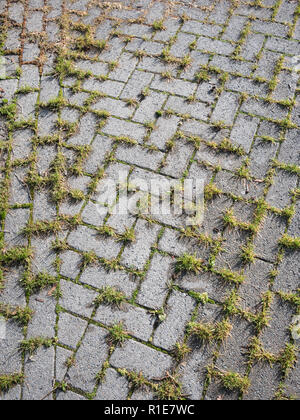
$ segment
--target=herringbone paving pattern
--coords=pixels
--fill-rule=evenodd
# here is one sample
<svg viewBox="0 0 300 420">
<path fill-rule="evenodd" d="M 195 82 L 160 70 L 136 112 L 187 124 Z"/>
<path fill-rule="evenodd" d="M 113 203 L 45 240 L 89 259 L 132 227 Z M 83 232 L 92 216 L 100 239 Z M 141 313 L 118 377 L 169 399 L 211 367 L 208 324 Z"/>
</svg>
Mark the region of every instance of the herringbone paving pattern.
<svg viewBox="0 0 300 420">
<path fill-rule="evenodd" d="M 299 341 L 296 329 L 300 326 L 299 235 L 299 182 L 300 114 L 299 106 L 300 4 L 292 0 L 182 0 L 178 1 L 138 0 L 107 1 L 95 0 L 0 0 L 1 37 L 0 124 L 0 215 L 1 219 L 0 300 L 1 326 L 7 330 L 0 340 L 0 400 L 154 399 L 300 399 Z M 144 179 L 205 179 L 205 215 L 202 227 L 187 227 L 181 217 L 147 216 L 142 211 L 129 216 L 97 213 L 96 198 L 106 177 L 117 178 L 119 171 L 124 171 L 129 185 L 136 175 Z"/>
</svg>

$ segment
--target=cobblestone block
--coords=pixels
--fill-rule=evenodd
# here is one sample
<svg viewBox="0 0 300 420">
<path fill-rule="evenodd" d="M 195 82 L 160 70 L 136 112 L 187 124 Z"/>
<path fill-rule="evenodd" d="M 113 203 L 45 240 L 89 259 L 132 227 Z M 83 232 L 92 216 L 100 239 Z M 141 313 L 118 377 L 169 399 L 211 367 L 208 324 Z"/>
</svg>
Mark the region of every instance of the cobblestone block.
<svg viewBox="0 0 300 420">
<path fill-rule="evenodd" d="M 110 360 L 112 366 L 119 368 L 125 368 L 132 371 L 138 372 L 142 372 L 145 377 L 151 379 L 162 377 L 172 368 L 172 359 L 170 356 L 158 351 L 140 343 L 129 340 L 123 347 L 116 349 Z"/>
<path fill-rule="evenodd" d="M 168 141 L 174 136 L 177 130 L 178 124 L 180 120 L 177 116 L 173 116 L 169 118 L 166 118 L 162 117 L 158 119 L 156 126 L 149 139 L 150 143 L 162 150 L 164 150 Z"/>
<path fill-rule="evenodd" d="M 168 82 L 163 80 L 161 80 L 160 76 L 155 76 L 155 78 L 151 85 L 152 88 L 155 89 L 166 92 L 187 97 L 191 96 L 194 92 L 196 87 L 196 84 L 185 81 L 180 80 Z"/>
<path fill-rule="evenodd" d="M 92 392 L 96 384 L 95 377 L 100 371 L 108 355 L 109 348 L 106 342 L 107 331 L 102 328 L 90 325 L 87 330 L 82 344 L 77 353 L 74 366 L 69 370 L 68 374 L 70 382 L 75 387 L 87 392 Z"/>
<path fill-rule="evenodd" d="M 197 45 L 199 50 L 206 52 L 220 54 L 227 55 L 231 55 L 234 51 L 234 47 L 228 42 L 212 39 L 201 36 L 200 35 Z"/>
<path fill-rule="evenodd" d="M 148 259 L 150 254 L 151 247 L 156 241 L 159 230 L 159 226 L 155 225 L 147 226 L 147 222 L 141 220 L 137 223 L 135 231 L 136 233 L 136 242 L 131 245 L 126 247 L 122 255 L 122 263 L 129 267 L 133 266 L 137 268 L 138 270 L 142 270 Z"/>
<path fill-rule="evenodd" d="M 232 142 L 240 146 L 244 149 L 246 153 L 249 153 L 253 142 L 254 136 L 256 134 L 257 128 L 259 124 L 259 119 L 257 118 L 248 117 L 243 115 L 239 115 L 236 120 L 230 138 Z"/>
<path fill-rule="evenodd" d="M 104 382 L 100 386 L 97 392 L 96 400 L 108 401 L 106 400 L 126 400 L 130 389 L 128 381 L 114 370 L 112 369 L 108 369 Z"/>
<path fill-rule="evenodd" d="M 61 280 L 60 285 L 61 290 L 61 294 L 60 305 L 65 309 L 69 311 L 86 317 L 90 317 L 93 311 L 93 302 L 98 293 L 85 288 L 81 285 L 76 284 L 69 281 Z"/>
<path fill-rule="evenodd" d="M 286 172 L 278 171 L 276 175 L 273 183 L 268 192 L 266 199 L 268 203 L 272 206 L 282 209 L 289 205 L 291 202 L 291 191 L 296 188 L 297 182 L 297 177 L 290 174 Z"/>
<path fill-rule="evenodd" d="M 174 291 L 171 296 L 167 303 L 167 308 L 166 313 L 167 317 L 165 321 L 161 323 L 155 332 L 153 340 L 153 344 L 157 346 L 165 349 L 170 350 L 174 349 L 176 343 L 180 341 L 183 337 L 187 323 L 190 321 L 193 311 L 195 307 L 195 303 L 192 298 L 187 295 Z"/>
<path fill-rule="evenodd" d="M 131 298 L 133 293 L 136 289 L 137 285 L 132 277 L 128 273 L 121 271 L 108 272 L 103 268 L 95 266 L 91 266 L 86 268 L 80 278 L 81 282 L 99 289 L 107 287 L 111 287 L 121 291 L 129 298 Z"/>
<path fill-rule="evenodd" d="M 212 115 L 212 120 L 213 122 L 224 121 L 224 123 L 228 125 L 232 125 L 234 120 L 235 114 L 238 108 L 239 104 L 239 100 L 238 96 L 232 93 L 226 92 L 224 93 L 223 93 L 219 99 L 215 109 Z"/>
<path fill-rule="evenodd" d="M 87 322 L 73 316 L 67 313 L 61 313 L 59 317 L 58 328 L 58 338 L 60 343 L 69 347 L 75 349 L 78 343 L 82 337 L 87 327 Z"/>
<path fill-rule="evenodd" d="M 110 118 L 107 123 L 103 130 L 103 132 L 109 135 L 116 136 L 128 136 L 142 143 L 143 139 L 146 134 L 146 130 L 143 126 L 139 124 L 135 124 L 131 122 L 126 121 L 122 121 L 112 118 Z"/>
<path fill-rule="evenodd" d="M 124 303 L 120 309 L 115 309 L 108 306 L 102 305 L 98 308 L 95 316 L 95 320 L 108 327 L 110 327 L 116 324 L 121 323 L 126 331 L 131 335 L 137 338 L 145 341 L 149 340 L 153 330 L 154 324 L 154 317 L 143 309 L 132 306 Z"/>
<path fill-rule="evenodd" d="M 79 249 L 81 251 L 87 252 L 91 251 L 95 252 L 98 257 L 110 259 L 116 258 L 119 253 L 121 249 L 121 245 L 117 243 L 112 239 L 108 238 L 103 239 L 96 232 L 91 229 L 84 226 L 80 226 L 79 228 L 71 233 L 68 239 L 68 243 L 75 248 Z"/>
<path fill-rule="evenodd" d="M 40 400 L 44 398 L 47 400 L 52 400 L 52 394 L 50 393 L 53 388 L 54 366 L 54 348 L 53 347 L 46 349 L 42 348 L 38 350 L 33 360 L 27 359 L 25 362 L 24 372 L 26 380 L 26 385 L 23 390 L 23 400 L 29 400 L 36 399 Z"/>
<path fill-rule="evenodd" d="M 283 260 L 279 266 L 279 270 L 277 278 L 276 277 L 274 288 L 278 291 L 282 291 L 286 293 L 292 293 L 290 292 L 296 293 L 299 288 L 300 284 L 299 277 L 300 270 L 298 260 L 297 251 L 286 251 Z"/>
<path fill-rule="evenodd" d="M 160 111 L 163 105 L 166 100 L 166 95 L 154 92 L 150 92 L 152 93 L 143 101 L 141 103 L 134 116 L 133 120 L 141 123 L 145 123 L 154 120 L 157 111 Z"/>
<path fill-rule="evenodd" d="M 268 215 L 263 224 L 259 237 L 256 238 L 255 243 L 255 251 L 256 255 L 267 260 L 272 261 L 276 260 L 278 249 L 278 242 L 283 233 L 285 229 L 285 225 L 284 221 L 279 217 L 272 215 Z"/>
<path fill-rule="evenodd" d="M 167 286 L 169 281 L 171 280 L 172 259 L 170 257 L 166 257 L 156 254 L 151 262 L 147 275 L 143 283 L 137 300 L 139 304 L 149 307 L 156 308 L 162 307 L 168 292 Z"/>
<path fill-rule="evenodd" d="M 117 150 L 116 157 L 117 159 L 125 162 L 154 170 L 158 169 L 159 165 L 163 158 L 163 153 L 156 151 L 150 151 L 139 146 L 135 146 L 129 148 L 125 146 L 120 146 Z"/>
</svg>

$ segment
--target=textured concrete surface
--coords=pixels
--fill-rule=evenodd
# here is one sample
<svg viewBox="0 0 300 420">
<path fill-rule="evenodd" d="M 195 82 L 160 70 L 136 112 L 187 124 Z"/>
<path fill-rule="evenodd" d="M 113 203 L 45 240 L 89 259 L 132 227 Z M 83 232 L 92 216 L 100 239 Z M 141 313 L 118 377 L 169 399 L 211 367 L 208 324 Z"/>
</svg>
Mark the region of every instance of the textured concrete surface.
<svg viewBox="0 0 300 420">
<path fill-rule="evenodd" d="M 7 330 L 0 338 L 0 400 L 168 399 L 300 399 L 299 335 L 295 334 L 300 312 L 299 247 L 299 180 L 300 122 L 299 96 L 300 6 L 297 0 L 129 0 L 111 1 L 89 0 L 0 0 L 1 49 L 0 74 L 0 314 Z M 141 213 L 126 216 L 97 212 L 96 199 L 106 176 L 117 180 L 119 171 L 127 173 L 129 185 L 137 177 L 144 179 L 203 179 L 205 183 L 205 214 L 203 226 L 186 229 L 185 218 L 165 215 L 147 221 Z M 200 272 L 176 271 L 177 260 L 188 254 L 202 260 Z M 122 303 L 94 302 L 107 286 L 122 294 Z M 121 326 L 123 342 L 116 340 L 116 332 Z M 196 334 L 193 325 L 206 330 L 206 334 Z M 123 235 L 134 232 L 132 244 Z"/>
</svg>

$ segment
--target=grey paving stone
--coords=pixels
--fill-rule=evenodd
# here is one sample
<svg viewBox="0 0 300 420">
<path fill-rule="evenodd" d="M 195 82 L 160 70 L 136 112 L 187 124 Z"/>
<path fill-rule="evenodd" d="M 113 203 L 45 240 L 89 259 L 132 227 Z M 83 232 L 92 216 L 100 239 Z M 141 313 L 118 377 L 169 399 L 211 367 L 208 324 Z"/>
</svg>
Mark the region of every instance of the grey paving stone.
<svg viewBox="0 0 300 420">
<path fill-rule="evenodd" d="M 81 285 L 76 284 L 69 281 L 61 280 L 60 285 L 61 290 L 61 294 L 60 305 L 65 309 L 69 311 L 86 317 L 90 317 L 93 311 L 93 302 L 97 294 L 97 293 L 86 288 Z"/>
<path fill-rule="evenodd" d="M 138 297 L 137 302 L 142 305 L 149 307 L 155 308 L 159 308 L 163 306 L 166 297 L 168 292 L 167 286 L 171 279 L 172 273 L 172 259 L 155 253 L 155 255 L 152 260 L 146 277 L 142 284 Z"/>
<path fill-rule="evenodd" d="M 22 269 L 10 268 L 5 274 L 5 289 L 1 293 L 1 302 L 4 303 L 24 307 L 26 306 L 25 292 L 21 286 L 20 281 L 23 275 Z"/>
<path fill-rule="evenodd" d="M 234 125 L 230 138 L 232 142 L 240 146 L 244 149 L 246 153 L 249 153 L 251 148 L 254 137 L 256 133 L 259 122 L 259 118 L 248 117 L 240 114 L 237 118 Z"/>
<path fill-rule="evenodd" d="M 299 288 L 300 283 L 299 278 L 299 271 L 300 269 L 298 259 L 297 251 L 286 251 L 283 260 L 279 266 L 279 270 L 277 278 L 276 277 L 274 288 L 278 291 L 282 291 L 286 293 L 291 293 L 291 292 L 295 293 Z"/>
<path fill-rule="evenodd" d="M 259 138 L 256 138 L 255 142 L 251 151 L 250 157 L 251 161 L 249 167 L 251 174 L 259 179 L 263 179 L 265 176 L 270 166 L 271 159 L 275 157 L 276 152 L 278 148 L 278 145 L 269 143 L 264 141 Z"/>
<path fill-rule="evenodd" d="M 267 104 L 267 103 L 260 100 L 250 99 L 248 99 L 242 106 L 241 110 L 247 113 L 256 115 L 260 117 L 264 117 L 275 120 L 284 120 L 287 115 L 287 110 L 286 110 L 282 107 L 276 104 Z"/>
<path fill-rule="evenodd" d="M 97 92 L 105 94 L 112 97 L 119 97 L 119 96 L 122 91 L 124 87 L 124 83 L 120 82 L 107 80 L 108 81 L 100 82 L 100 81 L 96 79 L 91 78 L 86 80 L 83 84 L 83 88 L 88 91 L 97 91 Z"/>
<path fill-rule="evenodd" d="M 156 126 L 149 139 L 150 143 L 156 146 L 162 150 L 164 150 L 168 141 L 174 136 L 177 130 L 180 119 L 175 116 L 171 116 L 170 118 L 166 118 L 162 117 L 157 120 Z"/>
<path fill-rule="evenodd" d="M 134 71 L 131 77 L 125 87 L 121 95 L 122 100 L 123 99 L 132 98 L 138 98 L 141 93 L 145 87 L 149 86 L 154 76 L 155 75 L 148 73 L 139 71 L 135 70 L 137 71 Z"/>
<path fill-rule="evenodd" d="M 22 328 L 12 321 L 8 321 L 6 324 L 6 331 L 5 338 L 0 340 L 0 364 L 1 374 L 11 374 L 20 373 L 22 369 L 22 358 L 19 352 L 19 342 L 23 339 L 23 335 Z"/>
<path fill-rule="evenodd" d="M 108 111 L 111 115 L 126 119 L 131 117 L 133 110 L 132 108 L 128 107 L 126 103 L 114 99 L 108 98 L 103 98 L 98 102 L 94 105 L 92 107 L 93 110 L 100 111 L 104 111 L 102 110 Z"/>
<path fill-rule="evenodd" d="M 191 96 L 194 92 L 196 87 L 196 84 L 189 82 L 180 80 L 172 81 L 168 82 L 161 79 L 161 77 L 157 75 L 151 85 L 152 88 L 155 89 L 165 92 L 168 92 L 177 95 L 179 95 L 187 97 Z"/>
<path fill-rule="evenodd" d="M 239 100 L 238 96 L 232 93 L 226 92 L 220 96 L 220 97 L 217 104 L 215 109 L 212 115 L 212 120 L 213 122 L 224 121 L 224 123 L 228 125 L 232 125 L 235 117 L 235 114 L 238 108 L 239 104 Z"/>
<path fill-rule="evenodd" d="M 245 17 L 239 16 L 235 16 L 235 15 L 230 18 L 227 28 L 225 32 L 221 38 L 230 41 L 235 41 L 235 42 L 239 41 L 241 34 L 242 31 L 246 24 L 247 20 Z"/>
<path fill-rule="evenodd" d="M 43 28 L 43 13 L 41 12 L 34 12 L 32 13 L 31 13 L 26 22 L 26 27 L 29 32 L 41 32 Z"/>
<path fill-rule="evenodd" d="M 19 130 L 14 133 L 13 144 L 13 158 L 16 159 L 23 159 L 28 158 L 32 150 L 31 140 L 33 136 L 33 131 L 29 129 L 24 129 L 26 130 Z"/>
<path fill-rule="evenodd" d="M 15 93 L 17 90 L 18 85 L 18 81 L 14 79 L 9 79 L 11 80 L 0 80 L 0 86 L 3 91 L 1 91 L 2 93 L 1 98 L 4 99 L 8 100 L 10 101 L 13 97 Z"/>
<path fill-rule="evenodd" d="M 278 366 L 272 367 L 268 364 L 263 362 L 261 362 L 255 365 L 250 374 L 251 385 L 248 392 L 244 397 L 244 400 L 252 400 L 250 401 L 259 400 L 271 400 L 274 398 L 280 382 L 280 369 Z"/>
<path fill-rule="evenodd" d="M 134 280 L 130 275 L 123 271 L 119 271 L 107 272 L 104 268 L 95 266 L 91 266 L 86 268 L 80 278 L 80 282 L 94 287 L 99 289 L 107 287 L 112 287 L 119 290 L 123 293 L 129 298 L 131 298 L 133 293 L 136 289 L 137 285 Z"/>
<path fill-rule="evenodd" d="M 119 309 L 103 305 L 100 306 L 97 311 L 94 319 L 104 325 L 110 327 L 116 324 L 121 323 L 126 331 L 131 335 L 137 338 L 145 341 L 149 340 L 153 330 L 154 324 L 154 317 L 143 309 L 126 304 L 123 304 L 121 308 Z"/>
<path fill-rule="evenodd" d="M 165 106 L 166 109 L 170 109 L 174 110 L 177 114 L 187 114 L 197 119 L 207 121 L 210 113 L 211 113 L 211 109 L 207 105 L 200 102 L 189 103 L 182 98 L 171 96 L 168 100 Z"/>
<path fill-rule="evenodd" d="M 80 120 L 78 133 L 74 136 L 73 135 L 69 141 L 69 142 L 75 145 L 85 145 L 90 144 L 90 143 L 93 139 L 94 138 L 97 119 L 93 114 L 89 113 L 88 113 Z"/>
<path fill-rule="evenodd" d="M 280 152 L 278 156 L 278 160 L 286 164 L 299 165 L 300 151 L 299 146 L 299 142 L 297 142 L 300 133 L 299 130 L 289 130 L 286 137 L 286 141 L 281 145 Z"/>
<path fill-rule="evenodd" d="M 266 84 L 264 83 L 260 83 L 256 82 L 251 79 L 249 79 L 241 77 L 232 77 L 226 84 L 226 88 L 230 89 L 231 90 L 243 93 L 247 93 L 251 95 L 258 95 L 264 97 L 268 95 L 268 88 Z"/>
<path fill-rule="evenodd" d="M 5 225 L 5 231 L 4 238 L 6 242 L 10 247 L 15 246 L 27 246 L 27 240 L 22 233 L 27 224 L 29 220 L 30 212 L 28 209 L 18 209 L 14 210 L 10 210 L 6 216 Z"/>
<path fill-rule="evenodd" d="M 25 362 L 25 366 L 24 370 L 26 385 L 23 390 L 23 400 L 41 400 L 43 397 L 46 400 L 53 400 L 52 395 L 47 396 L 53 388 L 54 366 L 54 348 L 53 347 L 46 349 L 42 348 L 38 350 L 33 360 L 27 359 Z"/>
<path fill-rule="evenodd" d="M 290 335 L 289 328 L 292 323 L 292 320 L 294 313 L 292 306 L 287 303 L 281 301 L 279 297 L 274 297 L 270 310 L 270 314 L 271 320 L 268 326 L 264 330 L 261 336 L 261 341 L 263 346 L 266 351 L 277 354 L 284 350 L 286 343 L 289 342 L 289 337 Z"/>
<path fill-rule="evenodd" d="M 136 226 L 135 232 L 136 234 L 136 241 L 131 245 L 126 247 L 122 255 L 122 263 L 129 267 L 135 267 L 139 270 L 143 269 L 150 255 L 151 247 L 156 241 L 158 233 L 160 228 L 156 225 L 148 226 L 146 221 L 139 220 Z"/>
<path fill-rule="evenodd" d="M 169 153 L 164 166 L 161 171 L 161 173 L 167 175 L 171 176 L 175 178 L 180 178 L 183 174 L 188 165 L 189 161 L 193 155 L 194 147 L 190 144 L 183 143 L 182 141 L 177 141 L 174 147 L 170 153 Z"/>
<path fill-rule="evenodd" d="M 286 172 L 280 171 L 276 174 L 273 183 L 268 192 L 266 199 L 269 204 L 274 207 L 282 209 L 287 206 L 291 204 L 291 191 L 296 188 L 297 182 L 297 177 Z"/>
<path fill-rule="evenodd" d="M 167 96 L 163 94 L 154 92 L 151 92 L 149 96 L 142 101 L 133 118 L 133 120 L 142 123 L 150 122 L 154 120 L 156 113 L 156 112 L 160 111 L 163 105 L 167 98 Z"/>
<path fill-rule="evenodd" d="M 118 147 L 116 154 L 116 159 L 123 161 L 130 164 L 134 164 L 143 167 L 153 170 L 157 170 L 161 161 L 163 160 L 164 154 L 160 152 L 156 151 L 151 151 L 144 148 L 138 145 L 131 147 L 122 146 L 122 145 Z"/>
<path fill-rule="evenodd" d="M 264 222 L 260 231 L 260 235 L 256 238 L 255 243 L 255 249 L 256 255 L 269 261 L 273 261 L 276 259 L 278 251 L 278 242 L 283 233 L 285 229 L 285 221 L 278 217 L 274 215 L 268 215 Z"/>
<path fill-rule="evenodd" d="M 219 68 L 224 71 L 231 73 L 242 74 L 240 75 L 246 76 L 250 76 L 252 71 L 252 67 L 253 67 L 252 63 L 245 62 L 232 59 L 231 58 L 218 55 L 215 55 L 211 61 L 210 64 L 211 66 Z"/>
<path fill-rule="evenodd" d="M 199 50 L 206 52 L 219 54 L 228 55 L 228 56 L 232 54 L 234 50 L 234 46 L 232 45 L 228 42 L 212 39 L 201 36 L 200 36 L 198 40 L 197 46 Z"/>
<path fill-rule="evenodd" d="M 126 368 L 129 370 L 137 372 L 142 372 L 146 378 L 152 379 L 162 377 L 172 368 L 172 358 L 165 354 L 140 343 L 129 340 L 124 346 L 115 350 L 110 360 L 112 366 L 119 368 Z"/>
<path fill-rule="evenodd" d="M 68 244 L 81 251 L 87 252 L 91 251 L 95 252 L 98 257 L 110 259 L 116 258 L 119 253 L 121 249 L 121 245 L 117 243 L 112 239 L 104 238 L 99 236 L 96 231 L 84 226 L 80 226 L 79 228 L 71 233 L 68 239 Z"/>
<path fill-rule="evenodd" d="M 244 376 L 247 370 L 247 357 L 245 354 L 245 348 L 249 345 L 250 341 L 253 336 L 255 331 L 253 327 L 248 321 L 242 320 L 238 320 L 233 322 L 232 329 L 230 336 L 226 342 L 226 345 L 221 349 L 221 353 L 216 363 L 217 368 L 224 371 L 233 371 L 238 373 Z"/>
<path fill-rule="evenodd" d="M 41 80 L 40 92 L 40 96 L 39 99 L 41 103 L 48 103 L 49 101 L 54 99 L 58 97 L 60 88 L 59 84 L 56 78 L 48 77 L 43 77 Z"/>
<path fill-rule="evenodd" d="M 55 254 L 52 247 L 52 244 L 55 239 L 55 235 L 51 235 L 50 237 L 44 238 L 37 237 L 32 239 L 31 244 L 33 251 L 34 255 L 33 260 L 33 271 L 37 274 L 40 272 L 44 272 L 54 276 L 56 275 L 55 264 L 54 266 L 55 260 Z"/>
<path fill-rule="evenodd" d="M 9 392 L 2 393 L 0 396 L 0 401 L 9 401 L 20 400 L 21 398 L 21 386 L 17 386 L 7 391 Z"/>
<path fill-rule="evenodd" d="M 97 135 L 94 140 L 92 144 L 92 150 L 88 158 L 85 162 L 84 168 L 87 173 L 94 174 L 97 170 L 97 169 L 103 166 L 106 155 L 112 150 L 113 143 L 110 139 L 104 136 Z"/>
<path fill-rule="evenodd" d="M 142 143 L 144 137 L 146 133 L 145 128 L 139 124 L 135 124 L 131 122 L 118 120 L 113 118 L 109 118 L 108 122 L 102 131 L 107 134 L 118 137 L 121 136 L 127 136 L 136 140 L 141 143 Z"/>
<path fill-rule="evenodd" d="M 82 320 L 67 313 L 60 313 L 59 317 L 58 326 L 58 339 L 60 343 L 69 347 L 75 349 L 78 343 L 82 337 L 87 327 L 87 322 Z"/>
<path fill-rule="evenodd" d="M 114 370 L 112 369 L 108 369 L 104 381 L 100 386 L 97 392 L 96 398 L 94 399 L 103 401 L 112 400 L 126 400 L 130 389 L 128 381 Z"/>
<path fill-rule="evenodd" d="M 82 259 L 81 255 L 75 252 L 71 251 L 66 251 L 61 254 L 60 255 L 61 263 L 60 270 L 60 274 L 66 277 L 68 277 L 72 279 L 75 279 L 79 273 L 80 269 L 80 264 L 82 260 Z"/>
<path fill-rule="evenodd" d="M 173 350 L 177 342 L 181 341 L 184 335 L 186 326 L 190 320 L 196 305 L 194 300 L 187 295 L 180 292 L 174 291 L 167 303 L 167 308 L 166 313 L 167 317 L 165 321 L 161 323 L 154 333 L 153 344 L 167 350 Z"/>
<path fill-rule="evenodd" d="M 109 348 L 106 342 L 107 331 L 99 327 L 90 325 L 87 330 L 81 346 L 76 354 L 75 364 L 72 366 L 68 372 L 68 376 L 71 384 L 76 387 L 86 392 L 92 392 L 96 384 L 96 380 L 95 378 L 98 372 L 100 372 L 101 368 L 107 357 Z"/>
<path fill-rule="evenodd" d="M 40 79 L 39 72 L 37 67 L 33 65 L 25 65 L 21 67 L 22 73 L 20 80 L 19 85 L 20 88 L 25 87 L 38 88 Z"/>
<path fill-rule="evenodd" d="M 265 46 L 267 50 L 268 49 L 278 52 L 288 54 L 297 55 L 299 51 L 299 42 L 291 40 L 283 39 L 275 37 L 270 37 L 267 41 Z"/>
<path fill-rule="evenodd" d="M 298 362 L 295 368 L 290 373 L 285 385 L 286 385 L 287 394 L 290 396 L 299 400 L 300 396 L 299 389 L 300 380 L 299 371 L 299 362 Z"/>
<path fill-rule="evenodd" d="M 239 291 L 239 295 L 241 298 L 241 303 L 242 307 L 246 310 L 250 310 L 252 313 L 256 313 L 259 309 L 262 298 L 263 293 L 267 292 L 269 288 L 269 283 L 270 273 L 274 267 L 271 264 L 257 259 L 254 264 L 248 267 L 245 271 L 245 281 L 240 287 Z"/>
<path fill-rule="evenodd" d="M 55 336 L 56 308 L 56 299 L 52 294 L 49 289 L 38 292 L 29 299 L 29 307 L 34 311 L 34 315 L 32 319 L 28 326 L 28 338 L 32 338 L 38 336 L 43 336 L 51 338 Z"/>
</svg>

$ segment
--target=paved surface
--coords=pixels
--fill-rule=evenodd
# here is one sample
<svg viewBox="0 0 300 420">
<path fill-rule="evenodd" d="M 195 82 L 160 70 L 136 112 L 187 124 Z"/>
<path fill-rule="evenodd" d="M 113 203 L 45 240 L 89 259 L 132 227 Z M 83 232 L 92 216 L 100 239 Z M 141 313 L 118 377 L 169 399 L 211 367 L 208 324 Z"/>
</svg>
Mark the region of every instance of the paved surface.
<svg viewBox="0 0 300 420">
<path fill-rule="evenodd" d="M 297 103 L 297 56 L 300 52 L 300 23 L 298 1 L 266 0 L 248 2 L 223 0 L 141 1 L 0 0 L 1 36 L 6 64 L 2 60 L 0 90 L 2 104 L 0 110 L 1 244 L 1 301 L 0 379 L 1 399 L 149 399 L 153 398 L 226 399 L 249 399 L 300 398 L 299 342 L 296 327 L 299 308 L 299 161 L 300 112 Z M 163 216 L 150 220 L 141 214 L 134 216 L 99 215 L 94 201 L 105 176 L 116 177 L 120 170 L 127 171 L 129 180 L 136 174 L 147 180 L 151 177 L 205 179 L 205 216 L 202 228 L 185 229 L 183 218 Z"/>
</svg>

